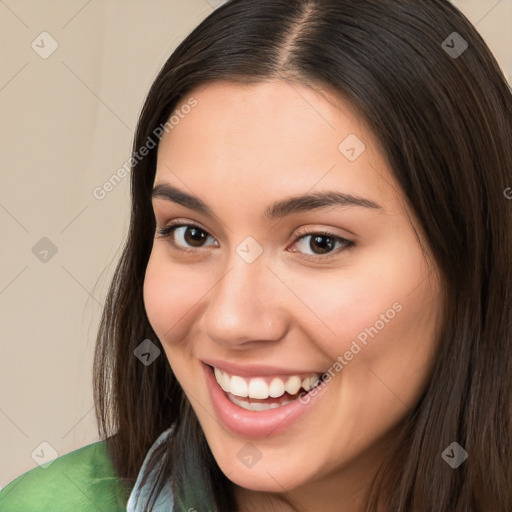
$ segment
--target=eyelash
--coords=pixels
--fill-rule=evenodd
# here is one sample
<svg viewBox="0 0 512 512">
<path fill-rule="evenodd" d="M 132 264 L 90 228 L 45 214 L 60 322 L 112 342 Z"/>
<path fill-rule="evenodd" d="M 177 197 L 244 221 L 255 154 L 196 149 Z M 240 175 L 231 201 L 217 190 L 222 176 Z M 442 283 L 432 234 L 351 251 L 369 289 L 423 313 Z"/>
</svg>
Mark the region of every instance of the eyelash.
<svg viewBox="0 0 512 512">
<path fill-rule="evenodd" d="M 321 259 L 325 260 L 335 256 L 339 253 L 341 249 L 347 250 L 355 246 L 355 242 L 339 236 L 327 231 L 309 231 L 305 229 L 295 234 L 293 246 L 298 241 L 312 235 L 318 235 L 332 239 L 336 242 L 340 242 L 344 246 L 324 255 L 302 255 L 309 259 L 317 260 Z M 157 230 L 159 234 L 158 239 L 168 239 L 171 246 L 176 249 L 188 254 L 194 252 L 198 249 L 185 248 L 177 244 L 171 235 L 172 235 L 177 228 L 182 227 L 193 227 L 209 235 L 209 233 L 196 224 L 190 223 L 185 223 L 178 221 L 174 221 L 163 227 L 159 227 Z M 291 251 L 295 253 L 300 251 Z"/>
</svg>

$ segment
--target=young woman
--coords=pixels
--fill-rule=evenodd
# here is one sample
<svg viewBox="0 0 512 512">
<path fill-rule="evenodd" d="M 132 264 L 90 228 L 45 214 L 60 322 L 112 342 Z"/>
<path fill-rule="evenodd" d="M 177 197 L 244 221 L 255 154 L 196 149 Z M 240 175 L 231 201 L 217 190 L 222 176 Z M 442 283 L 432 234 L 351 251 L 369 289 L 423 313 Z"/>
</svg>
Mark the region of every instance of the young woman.
<svg viewBox="0 0 512 512">
<path fill-rule="evenodd" d="M 132 212 L 129 236 L 110 289 L 98 337 L 95 367 L 97 415 L 104 442 L 94 445 L 95 455 L 83 448 L 73 463 L 55 461 L 53 483 L 82 461 L 83 473 L 68 480 L 100 510 L 372 512 L 503 512 L 512 510 L 512 94 L 491 52 L 465 17 L 446 0 L 231 0 L 210 15 L 175 50 L 152 85 L 139 120 L 132 159 Z M 25 496 L 33 503 L 44 476 L 4 489 L 3 509 Z M 64 495 L 56 487 L 50 504 Z"/>
</svg>

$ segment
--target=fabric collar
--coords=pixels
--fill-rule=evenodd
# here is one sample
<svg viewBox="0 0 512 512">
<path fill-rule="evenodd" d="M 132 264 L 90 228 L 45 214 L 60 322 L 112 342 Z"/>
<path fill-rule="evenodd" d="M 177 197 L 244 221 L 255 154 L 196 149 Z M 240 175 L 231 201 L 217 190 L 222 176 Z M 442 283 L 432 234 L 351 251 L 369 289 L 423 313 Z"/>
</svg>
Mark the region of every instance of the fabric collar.
<svg viewBox="0 0 512 512">
<path fill-rule="evenodd" d="M 159 436 L 147 453 L 127 503 L 127 512 L 146 512 L 145 503 L 146 505 L 149 492 L 155 481 L 159 470 L 161 466 L 161 461 L 157 466 L 149 475 L 145 485 L 141 487 L 141 482 L 146 470 L 149 459 L 154 451 L 160 444 L 168 439 L 172 435 L 173 425 L 161 434 Z M 151 512 L 173 512 L 173 496 L 170 482 L 166 482 L 165 486 L 159 494 L 156 502 Z"/>
</svg>

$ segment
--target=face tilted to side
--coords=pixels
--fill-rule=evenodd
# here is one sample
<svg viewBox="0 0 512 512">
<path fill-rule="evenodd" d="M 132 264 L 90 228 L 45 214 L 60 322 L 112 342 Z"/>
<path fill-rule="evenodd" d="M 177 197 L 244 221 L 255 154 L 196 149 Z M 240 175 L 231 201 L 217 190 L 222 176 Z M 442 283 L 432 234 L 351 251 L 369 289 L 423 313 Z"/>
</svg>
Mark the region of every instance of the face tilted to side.
<svg viewBox="0 0 512 512">
<path fill-rule="evenodd" d="M 441 299 L 438 273 L 425 259 L 412 224 L 414 220 L 374 138 L 347 102 L 296 83 L 271 81 L 248 85 L 218 81 L 190 92 L 198 104 L 165 134 L 159 146 L 153 203 L 157 230 L 145 276 L 144 297 L 148 318 L 164 348 L 171 367 L 191 403 L 219 467 L 239 488 L 239 497 L 257 495 L 254 491 L 287 492 L 304 502 L 339 499 L 342 493 L 346 502 L 371 480 L 400 422 L 416 404 L 428 382 L 434 361 Z M 338 200 L 322 207 L 313 201 L 294 203 L 298 208 L 272 208 L 274 204 L 307 194 L 317 194 L 316 199 L 326 192 Z M 169 187 L 198 198 L 208 209 L 196 209 L 197 201 L 184 203 Z M 305 391 L 324 373 L 325 381 L 305 395 Z M 176 224 L 164 238 L 158 230 Z M 341 193 L 359 199 L 342 203 Z"/>
</svg>

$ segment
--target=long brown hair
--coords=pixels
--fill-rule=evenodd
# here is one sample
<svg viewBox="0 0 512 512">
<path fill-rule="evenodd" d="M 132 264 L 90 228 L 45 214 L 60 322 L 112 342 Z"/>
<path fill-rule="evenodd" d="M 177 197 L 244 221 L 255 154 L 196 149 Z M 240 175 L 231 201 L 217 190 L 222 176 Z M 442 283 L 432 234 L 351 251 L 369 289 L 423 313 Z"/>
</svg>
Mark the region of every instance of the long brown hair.
<svg viewBox="0 0 512 512">
<path fill-rule="evenodd" d="M 403 423 L 396 445 L 375 479 L 365 510 L 374 512 L 380 507 L 391 512 L 499 512 L 512 510 L 512 199 L 512 94 L 493 55 L 470 22 L 446 0 L 230 0 L 208 16 L 174 51 L 153 83 L 141 113 L 134 140 L 133 151 L 139 150 L 195 87 L 216 80 L 251 82 L 279 79 L 330 86 L 354 106 L 376 136 L 405 197 L 417 217 L 444 282 L 445 298 L 439 349 L 432 376 L 423 396 Z M 143 301 L 143 282 L 156 228 L 150 197 L 156 166 L 157 145 L 143 158 L 134 160 L 131 173 L 132 208 L 129 233 L 108 293 L 99 330 L 94 363 L 95 401 L 100 434 L 106 441 L 115 469 L 126 482 L 128 493 L 150 446 L 162 431 L 174 425 L 174 437 L 157 450 L 164 460 L 155 494 L 163 482 L 172 479 L 176 503 L 187 505 L 187 490 L 194 486 L 203 490 L 194 499 L 195 510 L 237 511 L 232 484 L 220 471 L 210 451 L 196 417 L 163 355 L 146 367 L 134 355 L 135 348 L 147 338 L 164 350 L 148 322 Z M 468 452 L 468 459 L 455 470 L 443 461 L 441 452 L 455 440 Z"/>
</svg>

